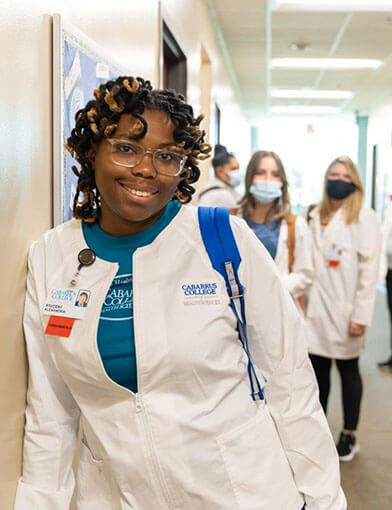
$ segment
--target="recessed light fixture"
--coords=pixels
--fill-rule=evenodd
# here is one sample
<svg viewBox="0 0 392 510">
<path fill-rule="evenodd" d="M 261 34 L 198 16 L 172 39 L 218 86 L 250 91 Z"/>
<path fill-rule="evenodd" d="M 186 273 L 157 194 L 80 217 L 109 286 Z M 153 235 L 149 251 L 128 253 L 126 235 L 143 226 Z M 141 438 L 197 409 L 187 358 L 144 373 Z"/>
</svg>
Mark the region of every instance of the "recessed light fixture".
<svg viewBox="0 0 392 510">
<path fill-rule="evenodd" d="M 390 0 L 272 0 L 272 9 L 282 11 L 310 11 L 339 12 L 343 11 L 348 12 L 356 12 L 360 11 L 364 12 L 390 12 L 392 8 Z"/>
<path fill-rule="evenodd" d="M 352 91 L 329 90 L 295 89 L 297 90 L 286 89 L 273 89 L 271 92 L 271 98 L 298 99 L 351 99 L 354 95 Z"/>
<path fill-rule="evenodd" d="M 336 107 L 326 106 L 322 105 L 318 106 L 316 105 L 312 106 L 308 105 L 290 105 L 288 106 L 274 106 L 269 109 L 270 113 L 285 114 L 336 114 L 340 112 L 340 109 Z"/>
<path fill-rule="evenodd" d="M 382 61 L 374 59 L 359 59 L 337 58 L 277 58 L 272 60 L 272 67 L 275 69 L 283 68 L 288 69 L 300 69 L 307 70 L 305 69 L 315 70 L 328 69 L 332 70 L 363 69 L 376 69 L 382 65 Z"/>
</svg>

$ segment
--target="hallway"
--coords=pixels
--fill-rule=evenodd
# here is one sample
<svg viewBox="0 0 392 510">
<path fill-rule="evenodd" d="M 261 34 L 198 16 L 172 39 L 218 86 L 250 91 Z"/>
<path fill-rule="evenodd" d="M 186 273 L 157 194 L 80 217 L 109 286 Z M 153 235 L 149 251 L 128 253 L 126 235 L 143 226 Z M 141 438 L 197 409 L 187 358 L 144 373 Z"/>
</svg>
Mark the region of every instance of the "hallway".
<svg viewBox="0 0 392 510">
<path fill-rule="evenodd" d="M 364 395 L 362 404 L 361 419 L 358 437 L 361 451 L 351 463 L 341 463 L 342 477 L 342 484 L 348 500 L 348 510 L 388 510 L 392 508 L 392 376 L 388 371 L 380 371 L 377 366 L 377 362 L 386 359 L 389 354 L 389 338 L 388 315 L 385 295 L 379 291 L 372 326 L 369 332 L 368 347 L 361 359 L 362 376 L 364 385 Z M 333 375 L 331 399 L 329 405 L 329 420 L 335 441 L 339 434 L 342 417 L 340 399 L 340 382 L 336 368 L 334 368 Z"/>
</svg>

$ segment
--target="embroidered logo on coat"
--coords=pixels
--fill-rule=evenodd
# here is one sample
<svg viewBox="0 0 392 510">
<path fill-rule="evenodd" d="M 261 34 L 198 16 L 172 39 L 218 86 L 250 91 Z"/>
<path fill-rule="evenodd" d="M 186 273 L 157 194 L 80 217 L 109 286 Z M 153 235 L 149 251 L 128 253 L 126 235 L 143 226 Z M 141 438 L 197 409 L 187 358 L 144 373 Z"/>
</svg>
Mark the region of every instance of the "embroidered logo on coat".
<svg viewBox="0 0 392 510">
<path fill-rule="evenodd" d="M 181 285 L 181 290 L 184 300 L 184 306 L 199 305 L 217 305 L 222 302 L 217 294 L 218 288 L 217 283 L 213 282 L 211 283 L 185 283 Z"/>
</svg>

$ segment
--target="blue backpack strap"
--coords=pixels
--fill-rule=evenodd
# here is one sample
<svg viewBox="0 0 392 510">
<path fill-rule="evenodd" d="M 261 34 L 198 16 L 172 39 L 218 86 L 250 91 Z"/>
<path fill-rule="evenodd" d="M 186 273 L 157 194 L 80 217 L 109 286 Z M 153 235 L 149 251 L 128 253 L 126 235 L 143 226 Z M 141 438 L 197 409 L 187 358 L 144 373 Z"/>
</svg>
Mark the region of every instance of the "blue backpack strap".
<svg viewBox="0 0 392 510">
<path fill-rule="evenodd" d="M 203 241 L 213 267 L 217 271 L 222 275 L 225 281 L 227 292 L 230 298 L 230 305 L 237 320 L 239 337 L 245 352 L 248 358 L 248 373 L 251 391 L 251 396 L 253 400 L 260 399 L 264 399 L 264 394 L 254 367 L 249 350 L 246 326 L 245 309 L 245 303 L 243 295 L 243 287 L 238 276 L 238 271 L 241 261 L 241 257 L 231 228 L 229 216 L 229 209 L 223 208 L 199 207 L 198 210 L 199 224 Z"/>
</svg>

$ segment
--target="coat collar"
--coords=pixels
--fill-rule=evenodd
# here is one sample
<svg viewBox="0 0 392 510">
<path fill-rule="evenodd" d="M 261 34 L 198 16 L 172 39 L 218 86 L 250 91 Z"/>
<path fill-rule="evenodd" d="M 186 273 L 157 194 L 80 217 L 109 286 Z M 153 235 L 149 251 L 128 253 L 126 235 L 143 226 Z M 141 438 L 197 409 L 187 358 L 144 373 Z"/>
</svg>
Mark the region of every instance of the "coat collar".
<svg viewBox="0 0 392 510">
<path fill-rule="evenodd" d="M 46 240 L 49 242 L 57 241 L 60 246 L 64 247 L 64 254 L 59 254 L 65 267 L 69 268 L 70 280 L 77 270 L 79 264 L 78 259 L 78 255 L 81 250 L 89 248 L 84 238 L 81 220 L 73 219 L 60 225 L 50 232 L 55 237 Z M 152 243 L 144 247 L 138 248 L 138 251 L 147 251 L 152 249 L 164 239 L 172 234 L 170 233 L 176 229 L 188 212 L 183 206 L 178 213 L 164 230 L 156 237 Z M 118 265 L 97 257 L 94 263 L 90 266 L 82 268 L 83 272 L 88 274 L 94 281 L 101 276 L 110 272 Z"/>
</svg>

